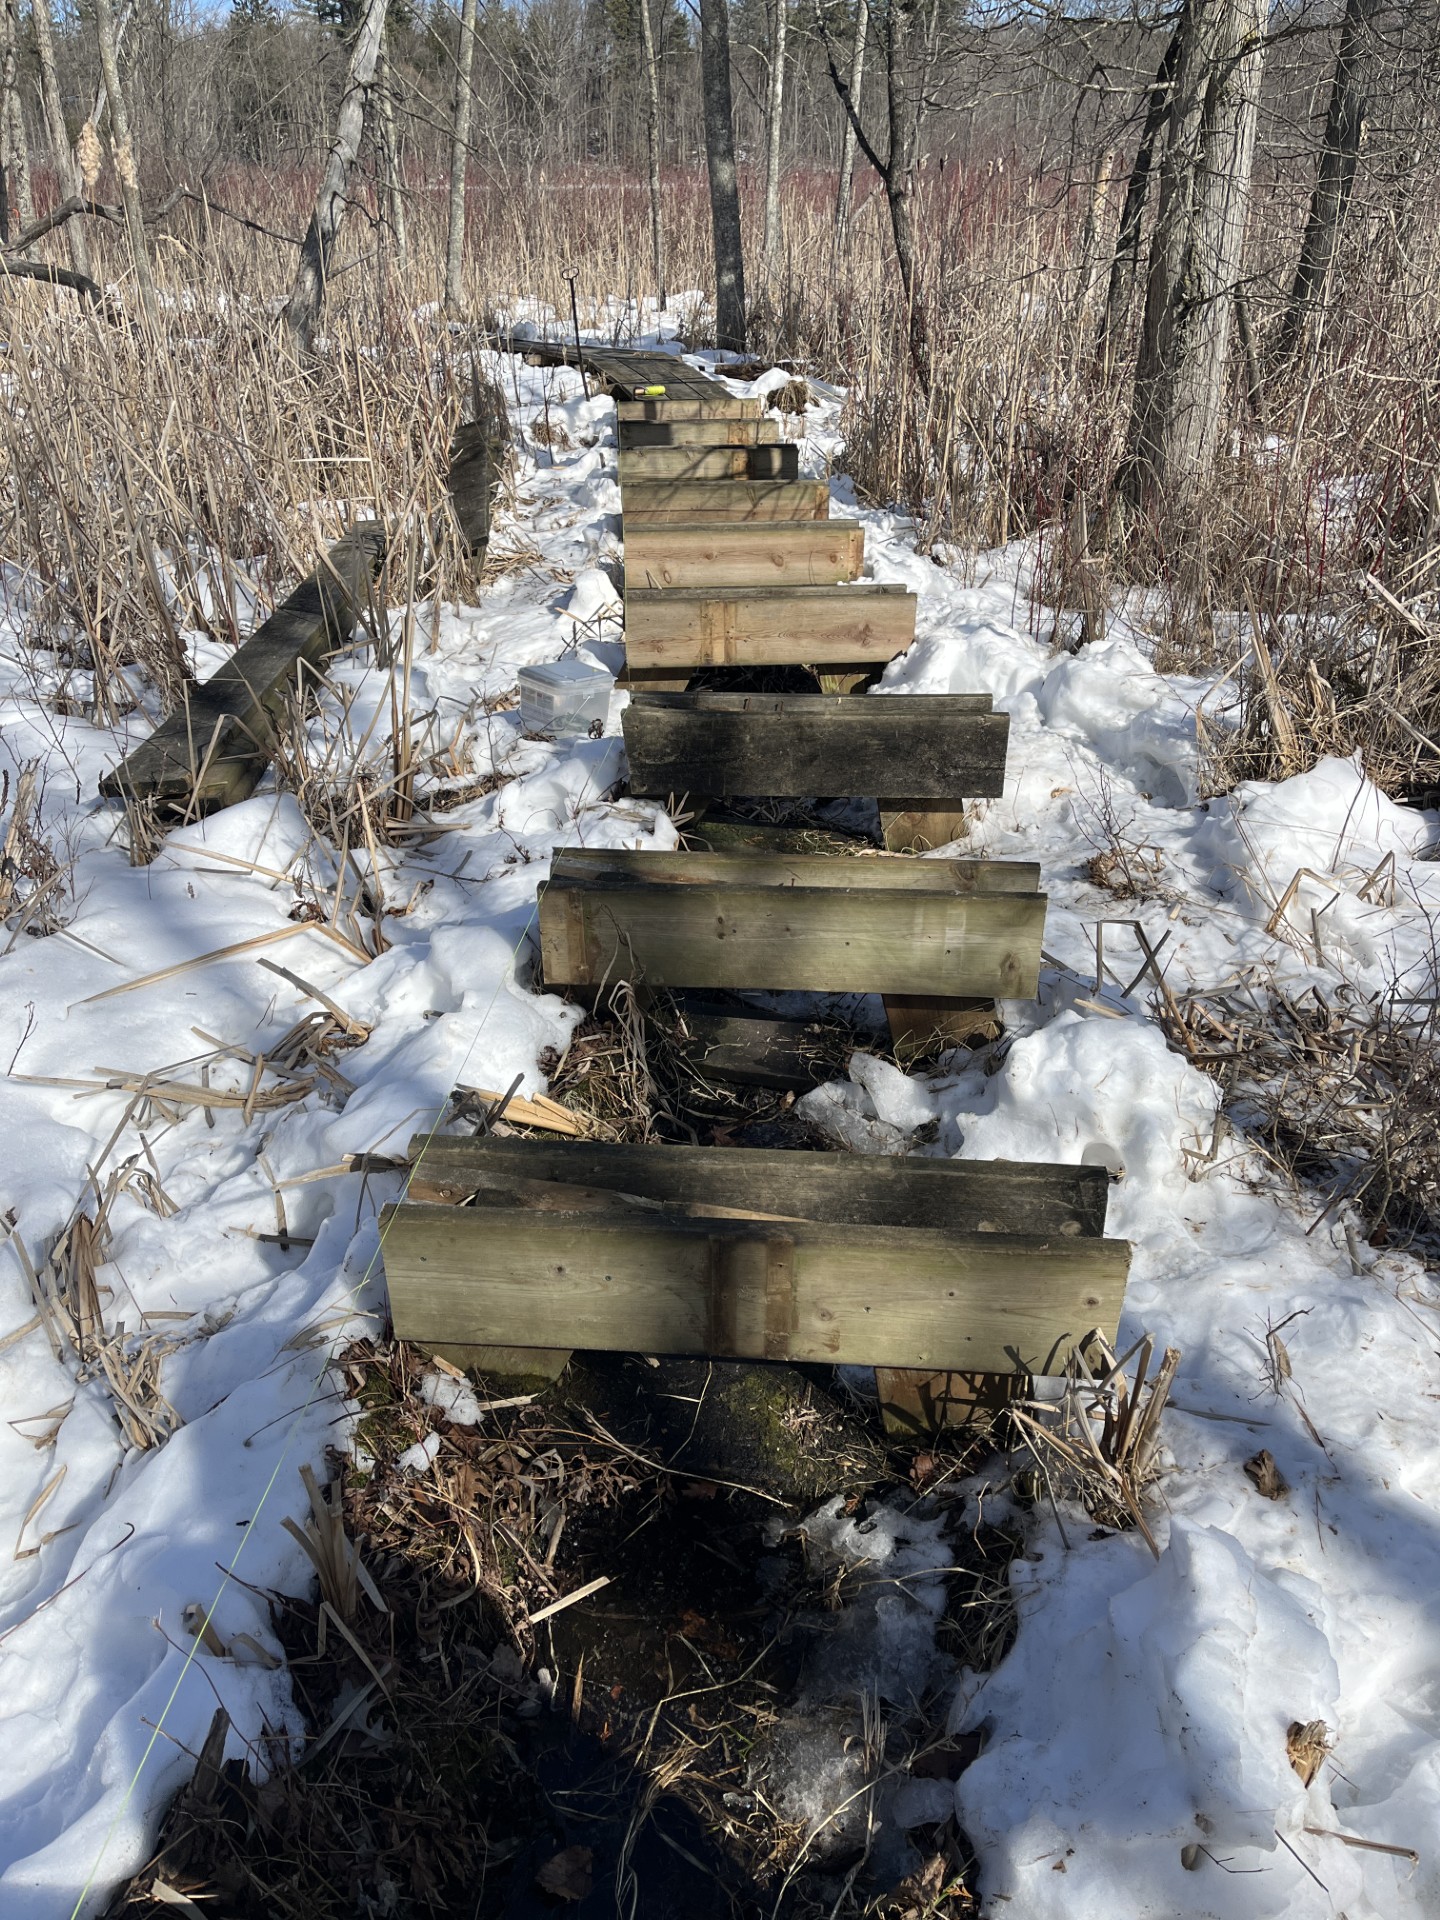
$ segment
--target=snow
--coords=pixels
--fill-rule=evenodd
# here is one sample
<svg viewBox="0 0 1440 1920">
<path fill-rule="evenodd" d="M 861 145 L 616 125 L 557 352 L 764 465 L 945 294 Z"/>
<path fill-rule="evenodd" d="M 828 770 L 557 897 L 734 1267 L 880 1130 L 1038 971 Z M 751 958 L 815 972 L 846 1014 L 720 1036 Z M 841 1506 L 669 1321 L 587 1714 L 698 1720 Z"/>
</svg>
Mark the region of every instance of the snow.
<svg viewBox="0 0 1440 1920">
<path fill-rule="evenodd" d="M 990 691 L 1013 722 L 1006 796 L 977 806 L 967 853 L 1039 861 L 1049 906 L 1040 999 L 1006 1007 L 1007 1040 L 984 1064 L 915 1078 L 864 1052 L 805 1109 L 850 1149 L 1103 1164 L 1113 1172 L 1109 1232 L 1134 1244 L 1121 1346 L 1145 1331 L 1181 1351 L 1151 1523 L 1161 1554 L 1062 1505 L 1010 1510 L 1026 1541 L 1011 1574 L 1020 1632 L 997 1672 L 943 1676 L 934 1656 L 946 1545 L 918 1509 L 810 1516 L 812 1550 L 846 1565 L 848 1599 L 789 1730 L 791 1810 L 814 1825 L 854 1788 L 858 1694 L 896 1713 L 943 1683 L 952 1729 L 986 1729 L 987 1747 L 956 1783 L 908 1781 L 875 1806 L 877 1849 L 951 1805 L 978 1850 L 986 1914 L 1408 1920 L 1440 1913 L 1440 1452 L 1437 1287 L 1421 1253 L 1365 1245 L 1358 1220 L 1280 1184 L 1257 1153 L 1216 1129 L 1217 1085 L 1163 1043 L 1137 924 L 1176 993 L 1275 979 L 1291 991 L 1435 994 L 1436 819 L 1392 804 L 1348 761 L 1203 801 L 1194 713 L 1224 725 L 1225 687 L 1153 670 L 1141 607 L 1080 653 L 1055 652 L 1031 630 L 1033 550 L 1017 545 L 958 568 L 918 554 L 903 516 L 863 508 L 869 574 L 920 594 L 917 645 L 884 675 L 885 692 Z M 674 847 L 678 834 L 662 810 L 620 797 L 619 694 L 600 741 L 527 741 L 510 706 L 519 667 L 574 652 L 611 670 L 619 664 L 612 408 L 565 372 L 502 365 L 522 429 L 517 496 L 493 549 L 513 556 L 476 606 L 416 606 L 411 711 L 437 831 L 359 863 L 386 903 L 382 932 L 292 797 L 273 791 L 168 836 L 152 864 L 132 868 L 96 781 L 155 721 L 153 697 L 110 728 L 55 710 L 85 679 L 24 643 L 26 581 L 8 568 L 0 608 L 0 766 L 42 766 L 41 831 L 64 871 L 48 936 L 15 935 L 0 962 L 0 1136 L 15 1234 L 0 1250 L 0 1530 L 17 1557 L 0 1559 L 0 1912 L 9 1920 L 93 1913 L 145 1854 L 220 1698 L 255 1766 L 302 1733 L 285 1671 L 207 1652 L 185 1626 L 210 1605 L 224 1646 L 242 1632 L 276 1653 L 255 1587 L 304 1592 L 312 1572 L 280 1520 L 306 1512 L 300 1470 L 350 1442 L 354 1418 L 330 1359 L 383 1306 L 376 1215 L 399 1182 L 336 1171 L 348 1152 L 390 1152 L 439 1123 L 455 1085 L 540 1091 L 577 1011 L 532 987 L 535 891 L 556 845 Z M 259 1054 L 318 1004 L 259 960 L 282 963 L 372 1031 L 331 1058 L 348 1084 L 270 1111 L 144 1116 L 94 1069 L 150 1072 L 225 1045 Z M 156 1342 L 169 1436 L 141 1449 L 123 1431 L 103 1372 L 51 1355 L 18 1251 L 37 1264 L 119 1170 L 98 1277 L 105 1325 L 128 1357 Z M 389 754 L 389 677 L 357 652 L 310 725 L 311 751 L 345 778 Z M 813 383 L 801 465 L 822 474 L 840 458 L 837 393 Z M 1335 1745 L 1308 1791 L 1285 1759 L 1287 1725 L 1323 1719 Z M 1291 1492 L 1265 1501 L 1241 1471 L 1258 1447 L 1271 1450 Z M 1265 1329 L 1284 1322 L 1292 1372 L 1275 1393 L 1265 1381 Z M 477 1412 L 470 1390 L 436 1372 L 424 1390 L 455 1419 Z M 1136 887 L 1122 898 L 1099 883 L 1096 854 L 1125 863 Z M 1006 1502 L 996 1471 L 972 1492 L 991 1515 Z M 339 939 L 293 915 L 334 909 Z M 250 1069 L 216 1065 L 215 1085 L 243 1087 Z M 1349 1848 L 1335 1833 L 1420 1855 Z M 548 324 L 517 296 L 510 317 Z"/>
</svg>

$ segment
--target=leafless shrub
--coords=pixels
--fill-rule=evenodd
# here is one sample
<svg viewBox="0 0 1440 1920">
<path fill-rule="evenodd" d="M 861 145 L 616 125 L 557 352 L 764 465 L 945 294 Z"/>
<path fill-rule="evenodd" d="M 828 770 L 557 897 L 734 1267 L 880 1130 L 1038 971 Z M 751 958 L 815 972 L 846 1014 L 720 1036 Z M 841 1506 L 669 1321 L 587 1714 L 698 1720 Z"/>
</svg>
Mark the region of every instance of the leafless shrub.
<svg viewBox="0 0 1440 1920">
<path fill-rule="evenodd" d="M 1228 1112 L 1286 1177 L 1320 1184 L 1325 1195 L 1320 1220 L 1354 1206 L 1373 1240 L 1440 1227 L 1440 1142 L 1433 1120 L 1440 1094 L 1440 1037 L 1435 1004 L 1387 989 L 1366 994 L 1343 984 L 1329 990 L 1315 983 L 1294 999 L 1274 980 L 1265 985 L 1181 997 L 1159 1013 L 1170 1037 L 1226 1086 Z"/>
<path fill-rule="evenodd" d="M 1157 1558 L 1159 1551 L 1143 1512 L 1144 1493 L 1155 1476 L 1161 1417 L 1181 1358 L 1179 1350 L 1167 1347 L 1153 1376 L 1149 1373 L 1154 1341 L 1147 1334 L 1119 1359 L 1101 1342 L 1105 1370 L 1096 1374 L 1079 1354 L 1073 1359 L 1059 1404 L 1035 1402 L 1012 1412 L 1052 1490 L 1081 1503 L 1089 1514 L 1103 1525 L 1138 1528 Z M 1133 1358 L 1135 1365 L 1133 1380 L 1124 1371 Z"/>
</svg>

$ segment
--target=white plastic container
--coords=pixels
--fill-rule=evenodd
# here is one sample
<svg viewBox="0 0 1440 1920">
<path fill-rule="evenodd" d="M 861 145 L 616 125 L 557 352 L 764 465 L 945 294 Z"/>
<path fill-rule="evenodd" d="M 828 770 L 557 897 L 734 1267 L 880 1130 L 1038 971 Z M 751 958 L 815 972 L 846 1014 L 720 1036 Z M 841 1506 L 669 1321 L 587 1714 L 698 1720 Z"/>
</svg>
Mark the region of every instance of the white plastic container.
<svg viewBox="0 0 1440 1920">
<path fill-rule="evenodd" d="M 557 661 L 520 668 L 518 677 L 522 731 L 550 736 L 575 736 L 587 734 L 597 721 L 602 728 L 607 717 L 615 677 L 609 672 L 571 655 Z"/>
</svg>

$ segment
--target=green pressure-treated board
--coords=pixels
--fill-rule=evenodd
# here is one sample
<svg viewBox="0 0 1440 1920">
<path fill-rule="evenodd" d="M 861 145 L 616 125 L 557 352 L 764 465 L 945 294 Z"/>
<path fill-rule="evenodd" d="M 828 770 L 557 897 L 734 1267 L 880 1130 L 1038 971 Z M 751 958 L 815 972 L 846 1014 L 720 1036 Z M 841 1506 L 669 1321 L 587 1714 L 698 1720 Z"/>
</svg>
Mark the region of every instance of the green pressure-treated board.
<svg viewBox="0 0 1440 1920">
<path fill-rule="evenodd" d="M 622 510 L 627 541 L 638 528 L 713 522 L 798 521 L 826 519 L 829 507 L 829 490 L 827 482 L 741 479 L 628 480 L 622 483 Z"/>
<path fill-rule="evenodd" d="M 835 519 L 772 522 L 713 522 L 643 526 L 627 531 L 624 544 L 625 591 L 673 587 L 730 587 L 837 584 L 858 579 L 864 564 L 864 533 L 860 522 Z"/>
<path fill-rule="evenodd" d="M 748 587 L 647 589 L 628 574 L 624 605 L 627 672 L 634 674 L 657 672 L 680 676 L 700 668 L 840 664 L 877 671 L 909 647 L 915 638 L 916 598 L 901 587 L 877 584 L 816 586 L 766 585 Z"/>
<path fill-rule="evenodd" d="M 793 442 L 734 446 L 676 445 L 622 449 L 617 458 L 617 474 L 623 491 L 636 482 L 667 481 L 798 481 L 798 448 Z"/>
<path fill-rule="evenodd" d="M 847 860 L 830 856 L 709 853 L 664 854 L 566 850 L 557 855 L 540 897 L 539 921 L 543 976 L 551 986 L 595 986 L 619 978 L 643 979 L 652 986 L 850 992 L 929 996 L 1032 997 L 1037 989 L 1046 902 L 1036 891 L 1039 870 L 1028 863 L 916 860 L 897 854 Z"/>
<path fill-rule="evenodd" d="M 408 1203 L 386 1211 L 383 1242 L 392 1316 L 400 1338 L 447 1347 L 571 1348 L 914 1368 L 1054 1372 L 1097 1329 L 1112 1339 L 1124 1294 L 1128 1248 L 1099 1239 L 945 1232 L 929 1229 L 703 1219 L 637 1210 L 632 1221 L 611 1212 L 556 1213 L 504 1207 L 466 1208 Z"/>
<path fill-rule="evenodd" d="M 1060 1239 L 1103 1234 L 1109 1177 L 1101 1166 L 933 1158 L 916 1155 L 862 1156 L 765 1149 L 618 1144 L 583 1141 L 421 1135 L 409 1144 L 416 1180 L 436 1197 L 461 1200 L 482 1176 L 502 1185 L 508 1179 L 536 1179 L 633 1194 L 679 1206 L 700 1201 L 835 1225 L 915 1226 L 969 1232 L 1035 1233 Z"/>
</svg>

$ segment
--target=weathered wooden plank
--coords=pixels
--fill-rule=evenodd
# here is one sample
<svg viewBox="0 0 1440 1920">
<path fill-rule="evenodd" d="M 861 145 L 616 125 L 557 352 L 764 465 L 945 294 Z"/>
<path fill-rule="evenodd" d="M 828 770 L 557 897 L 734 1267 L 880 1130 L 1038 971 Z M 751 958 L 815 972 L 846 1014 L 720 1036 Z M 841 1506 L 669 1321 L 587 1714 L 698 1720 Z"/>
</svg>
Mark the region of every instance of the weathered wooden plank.
<svg viewBox="0 0 1440 1920">
<path fill-rule="evenodd" d="M 725 420 L 760 420 L 766 411 L 760 399 L 734 396 L 718 387 L 701 397 L 666 397 L 623 399 L 617 401 L 617 419 L 623 423 L 659 423 L 670 424 Z"/>
<path fill-rule="evenodd" d="M 864 564 L 864 531 L 859 521 L 829 519 L 797 522 L 672 524 L 628 530 L 624 544 L 625 590 L 677 587 L 735 587 L 769 585 L 829 585 L 858 579 Z"/>
<path fill-rule="evenodd" d="M 632 481 L 622 485 L 622 509 L 626 543 L 638 528 L 647 526 L 692 525 L 712 521 L 735 522 L 824 520 L 829 514 L 829 487 L 825 481 L 761 481 L 736 479 L 715 481 L 703 480 Z"/>
<path fill-rule="evenodd" d="M 781 1018 L 693 1012 L 686 1008 L 683 1022 L 692 1050 L 692 1066 L 705 1078 L 732 1085 L 763 1086 L 797 1093 L 806 1092 L 834 1075 L 834 1048 L 824 1047 L 825 1030 L 816 1023 Z"/>
<path fill-rule="evenodd" d="M 715 693 L 669 694 L 636 691 L 622 718 L 632 793 L 644 795 L 764 796 L 774 798 L 859 796 L 906 801 L 948 801 L 953 808 L 926 813 L 932 823 L 942 811 L 963 821 L 963 799 L 1003 794 L 1009 715 L 989 711 L 990 696 L 788 696 Z"/>
<path fill-rule="evenodd" d="M 638 573 L 628 573 L 624 607 L 627 670 L 636 673 L 705 667 L 840 664 L 860 670 L 882 667 L 914 643 L 917 599 L 901 587 L 875 584 L 818 586 L 777 585 L 725 590 L 682 588 L 655 591 L 640 584 Z"/>
<path fill-rule="evenodd" d="M 563 847 L 552 856 L 551 878 L 575 886 L 613 892 L 663 886 L 680 889 L 768 888 L 776 891 L 829 890 L 952 896 L 1037 896 L 1041 870 L 1037 862 L 938 858 L 921 861 L 880 851 L 840 862 L 828 854 L 747 853 L 734 855 L 626 849 Z"/>
<path fill-rule="evenodd" d="M 348 641 L 367 604 L 386 547 L 385 529 L 377 523 L 363 523 L 331 548 L 322 566 L 302 582 L 234 654 L 114 770 L 101 777 L 100 792 L 110 798 L 134 797 L 203 810 L 236 803 L 253 791 L 267 764 L 273 739 L 272 722 L 294 693 L 299 662 L 314 666 Z"/>
<path fill-rule="evenodd" d="M 943 1232 L 931 1229 L 758 1223 L 638 1212 L 633 1221 L 602 1213 L 540 1213 L 521 1208 L 461 1208 L 410 1203 L 386 1210 L 382 1230 L 392 1315 L 399 1337 L 425 1344 L 570 1348 L 863 1365 L 1055 1372 L 1096 1330 L 1113 1339 L 1123 1297 L 1129 1248 L 1102 1239 Z"/>
<path fill-rule="evenodd" d="M 780 443 L 780 425 L 776 419 L 724 419 L 702 418 L 689 421 L 620 421 L 617 426 L 617 443 L 620 450 L 693 446 L 753 446 Z"/>
<path fill-rule="evenodd" d="M 1064 1240 L 1103 1234 L 1110 1178 L 1104 1166 L 944 1159 L 914 1155 L 860 1156 L 767 1149 L 646 1145 L 419 1134 L 408 1149 L 420 1175 L 458 1200 L 474 1188 L 478 1176 L 542 1179 L 635 1194 L 679 1206 L 700 1201 L 837 1225 L 916 1226 L 967 1232 L 1031 1232 Z"/>
<path fill-rule="evenodd" d="M 543 975 L 550 986 L 597 986 L 607 979 L 641 978 L 653 986 L 1026 998 L 1036 993 L 1046 902 L 1021 879 L 1036 869 L 992 863 L 921 861 L 888 854 L 842 861 L 827 855 L 588 853 L 559 854 L 540 896 L 539 929 Z"/>
<path fill-rule="evenodd" d="M 502 475 L 509 438 L 509 421 L 504 399 L 492 383 L 482 382 L 472 365 L 472 419 L 457 428 L 451 441 L 446 487 L 464 545 L 471 555 L 482 553 L 488 544 L 493 503 Z"/>
<path fill-rule="evenodd" d="M 617 472 L 622 491 L 638 481 L 798 480 L 798 445 L 783 442 L 764 445 L 734 446 L 659 446 L 620 450 L 617 459 Z"/>
</svg>

